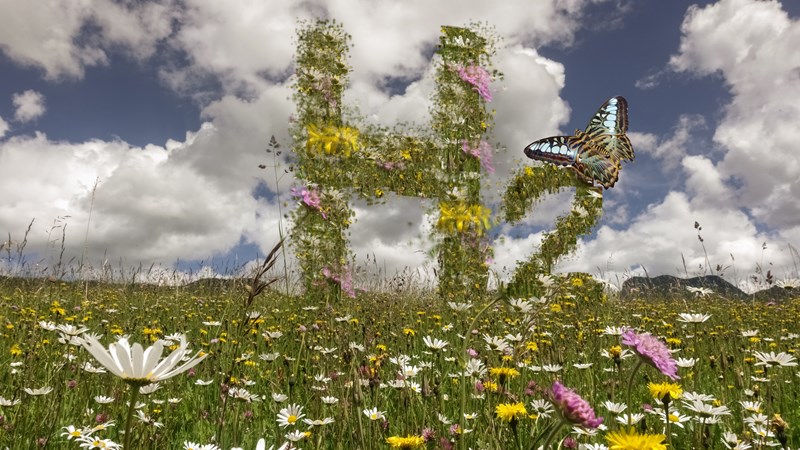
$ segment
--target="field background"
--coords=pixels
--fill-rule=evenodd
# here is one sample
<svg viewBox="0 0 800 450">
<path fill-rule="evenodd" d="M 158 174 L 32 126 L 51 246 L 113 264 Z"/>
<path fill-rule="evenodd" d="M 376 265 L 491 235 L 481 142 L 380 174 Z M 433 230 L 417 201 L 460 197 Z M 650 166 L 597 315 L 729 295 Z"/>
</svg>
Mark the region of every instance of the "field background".
<svg viewBox="0 0 800 450">
<path fill-rule="evenodd" d="M 86 351 L 59 338 L 61 333 L 43 328 L 42 322 L 86 328 L 107 344 L 122 334 L 145 345 L 175 333 L 185 333 L 192 348 L 209 354 L 194 370 L 166 381 L 152 394 L 140 396 L 140 410 L 151 422 L 135 421 L 132 429 L 135 448 L 182 448 L 184 441 L 208 443 L 221 438 L 223 447 L 254 448 L 259 437 L 279 445 L 292 429 L 311 432 L 295 444 L 298 448 L 348 449 L 389 447 L 387 436 L 434 435 L 427 448 L 445 448 L 462 443 L 470 448 L 526 448 L 556 417 L 535 409 L 534 401 L 543 400 L 553 380 L 559 380 L 586 398 L 611 431 L 622 427 L 601 404 L 605 401 L 626 402 L 628 376 L 637 359 L 604 357 L 620 344 L 619 327 L 631 327 L 660 336 L 679 357 L 697 359 L 693 367 L 679 369 L 681 389 L 714 396 L 713 404 L 731 408 L 718 424 L 705 425 L 677 400 L 670 411 L 688 419 L 672 429 L 674 448 L 723 448 L 723 431 L 735 432 L 743 442 L 756 438 L 741 401 L 758 401 L 766 430 L 776 430 L 769 422 L 777 412 L 788 425 L 784 433 L 791 449 L 799 444 L 798 368 L 756 366 L 755 351 L 797 352 L 800 299 L 796 297 L 778 302 L 727 300 L 713 294 L 702 296 L 687 292 L 683 298 L 637 298 L 624 301 L 594 285 L 589 276 L 556 277 L 556 286 L 527 313 L 499 300 L 473 322 L 478 312 L 494 298 L 459 312 L 430 293 L 408 287 L 392 289 L 390 285 L 327 305 L 313 304 L 304 297 L 267 290 L 246 307 L 248 279 L 205 280 L 183 286 L 158 286 L 134 283 L 67 282 L 50 279 L 0 278 L 0 295 L 2 387 L 4 406 L 0 407 L 0 447 L 19 448 L 79 448 L 62 436 L 63 426 L 89 427 L 112 420 L 116 424 L 96 434 L 120 443 L 129 387 L 110 373 L 88 373 L 84 364 L 100 365 Z M 459 422 L 461 390 L 459 354 L 465 346 L 488 368 L 513 367 L 521 374 L 501 379 L 488 373 L 466 379 L 467 434 L 452 433 L 451 427 Z M 649 395 L 647 383 L 670 381 L 653 368 L 644 365 L 633 380 L 628 412 L 659 411 L 661 405 Z M 301 405 L 306 419 L 334 419 L 330 425 L 279 427 L 276 414 L 291 403 Z M 399 378 L 397 358 L 406 354 L 416 373 L 406 378 L 419 384 L 417 388 L 388 386 Z M 510 423 L 497 417 L 496 405 L 524 402 L 528 414 Z M 657 414 L 646 414 L 636 428 L 643 432 L 664 433 L 663 425 Z M 679 313 L 705 313 L 711 317 L 703 323 L 682 323 Z M 603 444 L 605 431 L 593 436 L 569 434 L 581 444 Z M 484 337 L 500 337 L 512 350 L 503 353 L 491 348 Z M 427 348 L 422 337 L 434 337 L 448 343 L 441 351 Z M 371 421 L 362 411 L 373 408 L 385 413 L 385 420 Z M 232 387 L 246 389 L 253 397 L 245 399 L 228 396 Z M 53 388 L 47 395 L 29 395 L 24 389 Z M 108 405 L 95 402 L 96 395 L 113 399 Z M 322 402 L 325 396 L 339 399 L 334 405 Z M 285 394 L 286 399 L 278 403 L 272 395 Z M 773 436 L 761 442 L 778 442 Z"/>
</svg>

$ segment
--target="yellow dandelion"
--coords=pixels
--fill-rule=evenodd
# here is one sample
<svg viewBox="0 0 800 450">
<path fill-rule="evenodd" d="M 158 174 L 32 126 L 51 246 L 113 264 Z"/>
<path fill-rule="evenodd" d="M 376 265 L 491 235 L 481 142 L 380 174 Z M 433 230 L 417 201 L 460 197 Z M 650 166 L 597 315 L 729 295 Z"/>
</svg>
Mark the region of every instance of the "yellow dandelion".
<svg viewBox="0 0 800 450">
<path fill-rule="evenodd" d="M 666 450 L 667 446 L 663 442 L 667 436 L 660 434 L 638 434 L 632 427 L 627 430 L 622 430 L 615 432 L 611 432 L 606 435 L 606 439 L 610 445 L 610 450 Z"/>
<path fill-rule="evenodd" d="M 423 446 L 425 442 L 421 436 L 414 436 L 410 435 L 406 437 L 393 436 L 386 439 L 386 442 L 393 448 L 406 449 L 410 449 L 419 448 Z"/>
<path fill-rule="evenodd" d="M 495 368 L 490 368 L 489 373 L 493 376 L 502 378 L 507 377 L 511 378 L 520 375 L 520 372 L 514 368 L 508 367 L 497 367 Z"/>
<path fill-rule="evenodd" d="M 524 403 L 519 402 L 517 403 L 507 403 L 497 404 L 495 413 L 497 417 L 503 421 L 510 422 L 515 419 L 519 416 L 525 416 L 528 414 L 525 408 Z"/>
<path fill-rule="evenodd" d="M 488 380 L 482 383 L 485 390 L 489 392 L 498 392 L 499 388 L 498 384 L 492 381 Z"/>
<path fill-rule="evenodd" d="M 677 384 L 666 382 L 662 383 L 649 383 L 648 386 L 650 392 L 653 398 L 663 401 L 667 398 L 672 400 L 679 399 L 682 395 L 682 388 Z"/>
</svg>

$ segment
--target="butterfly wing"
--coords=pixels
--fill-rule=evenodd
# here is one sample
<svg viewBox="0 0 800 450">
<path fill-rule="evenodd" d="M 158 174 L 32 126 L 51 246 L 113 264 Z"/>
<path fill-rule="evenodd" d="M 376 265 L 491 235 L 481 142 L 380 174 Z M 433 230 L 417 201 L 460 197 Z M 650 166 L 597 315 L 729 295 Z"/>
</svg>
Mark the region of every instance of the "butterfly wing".
<svg viewBox="0 0 800 450">
<path fill-rule="evenodd" d="M 618 179 L 620 170 L 620 161 L 594 150 L 588 145 L 577 155 L 574 167 L 579 176 L 588 183 L 593 184 L 598 181 L 606 190 L 613 187 Z"/>
<path fill-rule="evenodd" d="M 625 134 L 628 128 L 628 104 L 624 97 L 619 96 L 611 98 L 604 103 L 592 118 L 583 133 L 591 139 L 599 151 L 615 160 L 634 160 L 634 153 L 631 142 Z"/>
<path fill-rule="evenodd" d="M 536 141 L 527 146 L 524 150 L 526 156 L 532 159 L 549 162 L 563 166 L 571 165 L 575 163 L 577 155 L 581 148 L 580 143 L 576 140 L 574 136 L 556 136 L 542 139 Z"/>
</svg>

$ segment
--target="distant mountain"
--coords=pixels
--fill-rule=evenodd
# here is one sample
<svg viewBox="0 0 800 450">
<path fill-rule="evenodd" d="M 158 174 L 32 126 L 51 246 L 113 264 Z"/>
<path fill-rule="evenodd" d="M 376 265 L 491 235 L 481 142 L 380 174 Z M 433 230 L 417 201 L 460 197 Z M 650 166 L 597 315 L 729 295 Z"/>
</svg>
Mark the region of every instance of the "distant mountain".
<svg viewBox="0 0 800 450">
<path fill-rule="evenodd" d="M 663 275 L 652 278 L 644 277 L 633 277 L 625 281 L 620 292 L 620 298 L 626 299 L 638 296 L 655 296 L 663 298 L 686 298 L 694 295 L 686 287 L 711 289 L 714 295 L 730 299 L 769 301 L 778 301 L 800 296 L 800 288 L 787 289 L 776 286 L 750 294 L 744 292 L 721 277 L 714 275 L 684 279 L 668 275 Z"/>
</svg>

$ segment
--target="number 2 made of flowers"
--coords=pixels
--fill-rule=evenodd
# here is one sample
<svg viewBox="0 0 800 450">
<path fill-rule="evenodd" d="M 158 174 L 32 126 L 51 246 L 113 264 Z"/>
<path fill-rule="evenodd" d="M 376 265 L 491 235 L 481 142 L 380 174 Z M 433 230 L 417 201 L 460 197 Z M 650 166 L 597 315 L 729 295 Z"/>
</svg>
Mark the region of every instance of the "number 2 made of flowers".
<svg viewBox="0 0 800 450">
<path fill-rule="evenodd" d="M 539 166 L 527 166 L 517 171 L 505 192 L 502 205 L 504 219 L 512 224 L 522 218 L 543 195 L 556 193 L 563 189 L 575 186 L 576 192 L 569 212 L 557 218 L 553 230 L 546 232 L 538 250 L 530 255 L 527 260 L 518 264 L 507 287 L 507 293 L 512 296 L 522 297 L 541 294 L 541 288 L 538 284 L 537 275 L 550 273 L 558 259 L 574 251 L 579 237 L 590 232 L 597 222 L 602 213 L 602 193 L 579 179 L 573 171 L 553 165 L 546 164 Z"/>
<path fill-rule="evenodd" d="M 318 21 L 302 26 L 298 33 L 294 98 L 298 109 L 291 130 L 297 162 L 297 178 L 305 185 L 292 191 L 301 206 L 294 211 L 295 226 L 292 242 L 299 262 L 305 291 L 325 302 L 346 295 L 355 296 L 349 262 L 351 258 L 347 238 L 353 215 L 347 200 L 354 193 L 370 202 L 380 201 L 386 192 L 434 200 L 440 210 L 435 229 L 439 267 L 437 274 L 440 295 L 447 298 L 471 299 L 485 292 L 491 251 L 485 231 L 491 226 L 490 211 L 481 201 L 481 171 L 492 171 L 492 148 L 485 138 L 491 127 L 493 111 L 487 111 L 486 102 L 491 101 L 490 81 L 501 75 L 491 69 L 491 58 L 494 52 L 493 40 L 472 28 L 443 27 L 437 52 L 436 86 L 429 131 L 358 125 L 359 119 L 341 102 L 350 71 L 346 58 L 351 39 L 339 24 L 329 21 Z"/>
</svg>

